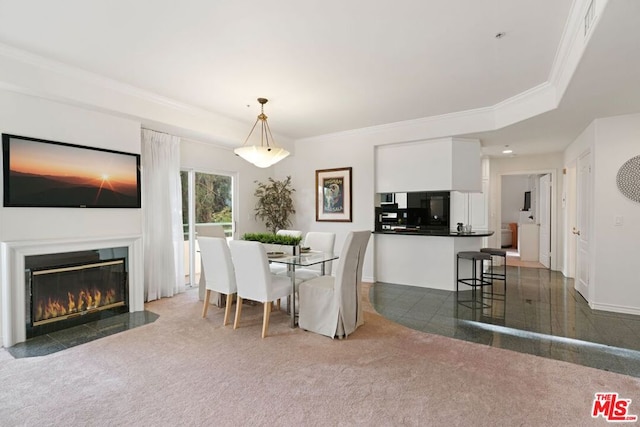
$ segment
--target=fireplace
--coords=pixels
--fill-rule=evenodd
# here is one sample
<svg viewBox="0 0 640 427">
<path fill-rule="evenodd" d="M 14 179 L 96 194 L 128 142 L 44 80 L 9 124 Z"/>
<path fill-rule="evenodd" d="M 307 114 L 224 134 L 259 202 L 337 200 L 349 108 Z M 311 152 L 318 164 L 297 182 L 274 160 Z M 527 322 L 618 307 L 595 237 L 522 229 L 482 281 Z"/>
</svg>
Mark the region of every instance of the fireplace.
<svg viewBox="0 0 640 427">
<path fill-rule="evenodd" d="M 90 251 L 68 254 L 59 254 L 28 257 L 25 262 L 26 270 L 25 282 L 28 307 L 25 311 L 26 316 L 27 338 L 95 320 L 105 315 L 127 312 L 127 279 L 126 258 L 127 248 L 113 248 L 107 251 Z M 125 254 L 124 258 L 111 258 L 113 252 Z M 65 264 L 60 264 L 61 259 L 65 260 Z"/>
<path fill-rule="evenodd" d="M 6 241 L 0 243 L 0 261 L 3 268 L 0 272 L 0 319 L 3 347 L 10 347 L 17 343 L 24 342 L 27 338 L 36 334 L 48 333 L 46 329 L 73 326 L 80 323 L 85 323 L 85 319 L 94 316 L 105 316 L 112 310 L 135 312 L 144 311 L 144 286 L 142 238 L 139 234 L 121 236 L 89 238 Z M 116 299 L 125 303 L 113 308 L 96 307 L 93 295 L 91 308 L 87 308 L 87 298 L 84 299 L 83 310 L 54 321 L 31 325 L 37 317 L 31 310 L 32 294 L 31 274 L 36 271 L 53 270 L 56 266 L 64 268 L 81 264 L 88 264 L 114 261 L 125 258 L 124 267 L 125 275 L 118 273 L 118 263 L 106 266 L 109 276 L 120 276 L 124 283 L 120 296 Z M 78 300 L 78 296 L 74 296 L 74 304 Z M 101 291 L 100 301 L 105 294 Z M 65 295 L 68 304 L 69 295 Z M 65 292 L 79 292 L 69 290 Z M 43 274 L 43 279 L 48 276 Z"/>
</svg>

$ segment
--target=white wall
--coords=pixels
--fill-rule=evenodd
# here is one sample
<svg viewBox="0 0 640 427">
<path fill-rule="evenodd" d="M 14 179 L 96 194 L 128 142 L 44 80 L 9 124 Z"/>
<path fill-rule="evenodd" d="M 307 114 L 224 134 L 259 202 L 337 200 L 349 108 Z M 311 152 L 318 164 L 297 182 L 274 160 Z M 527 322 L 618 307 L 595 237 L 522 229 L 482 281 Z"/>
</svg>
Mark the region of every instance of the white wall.
<svg viewBox="0 0 640 427">
<path fill-rule="evenodd" d="M 565 151 L 565 163 L 569 169 L 575 170 L 577 159 L 584 153 L 590 150 L 592 166 L 592 208 L 589 271 L 590 280 L 589 289 L 590 306 L 595 309 L 640 315 L 640 275 L 637 268 L 638 259 L 640 259 L 640 204 L 626 198 L 617 188 L 616 177 L 619 168 L 629 159 L 640 154 L 640 114 L 629 115 L 598 119 L 591 123 Z M 566 220 L 567 227 L 575 226 L 576 201 L 574 188 L 566 188 L 567 199 Z M 567 231 L 566 235 L 567 245 L 571 252 L 566 258 L 575 263 L 575 237 Z M 617 227 L 614 222 L 616 216 L 622 216 L 623 224 Z"/>
<path fill-rule="evenodd" d="M 141 149 L 140 140 L 140 124 L 133 121 L 11 92 L 0 91 L 0 132 L 5 133 L 109 149 L 139 154 Z M 90 209 L 68 208 L 0 208 L 0 241 L 58 238 L 91 237 L 142 234 L 142 209 Z"/>
<path fill-rule="evenodd" d="M 502 177 L 501 223 L 519 223 L 519 212 L 523 209 L 524 203 L 524 192 L 530 190 L 530 180 L 528 179 L 528 175 L 506 175 Z"/>
<path fill-rule="evenodd" d="M 600 309 L 640 314 L 640 273 L 638 269 L 638 260 L 640 260 L 640 204 L 625 197 L 617 188 L 616 177 L 619 168 L 629 159 L 640 154 L 640 114 L 601 119 L 595 120 L 595 149 L 592 154 L 594 179 L 593 184 L 594 215 L 593 220 L 593 244 L 592 258 L 595 266 L 593 278 L 594 283 L 592 307 Z M 614 216 L 621 216 L 624 222 L 621 226 L 614 225 Z"/>
<path fill-rule="evenodd" d="M 588 151 L 594 151 L 595 147 L 595 122 L 592 122 L 566 149 L 564 153 L 564 162 L 567 173 L 567 184 L 563 186 L 563 192 L 561 197 L 564 197 L 565 202 L 562 208 L 564 230 L 563 237 L 564 259 L 563 273 L 568 277 L 575 277 L 576 271 L 576 256 L 577 246 L 576 237 L 572 232 L 573 228 L 577 225 L 577 159 L 583 154 Z M 589 263 L 592 269 L 593 264 Z M 593 277 L 592 273 L 589 277 Z"/>
<path fill-rule="evenodd" d="M 363 135 L 359 140 L 350 140 L 347 145 L 339 138 L 328 137 L 324 140 L 320 139 L 313 142 L 303 141 L 296 142 L 295 154 L 275 165 L 276 177 L 291 175 L 295 190 L 296 218 L 296 228 L 304 232 L 313 231 L 336 232 L 336 253 L 340 252 L 348 232 L 354 230 L 374 230 L 374 145 Z M 352 222 L 315 222 L 315 171 L 321 169 L 343 168 L 352 166 Z M 373 281 L 373 235 L 367 251 L 362 280 Z"/>
</svg>

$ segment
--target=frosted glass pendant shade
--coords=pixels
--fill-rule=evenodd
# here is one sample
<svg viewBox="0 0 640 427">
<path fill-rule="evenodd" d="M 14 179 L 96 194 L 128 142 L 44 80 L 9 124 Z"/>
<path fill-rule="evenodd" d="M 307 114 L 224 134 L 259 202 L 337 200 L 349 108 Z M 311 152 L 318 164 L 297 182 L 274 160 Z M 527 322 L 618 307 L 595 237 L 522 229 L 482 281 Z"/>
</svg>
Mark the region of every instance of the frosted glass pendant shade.
<svg viewBox="0 0 640 427">
<path fill-rule="evenodd" d="M 260 168 L 267 168 L 285 158 L 290 154 L 287 150 L 278 147 L 258 146 L 243 146 L 238 148 L 234 149 L 234 153 L 249 162 Z"/>
</svg>

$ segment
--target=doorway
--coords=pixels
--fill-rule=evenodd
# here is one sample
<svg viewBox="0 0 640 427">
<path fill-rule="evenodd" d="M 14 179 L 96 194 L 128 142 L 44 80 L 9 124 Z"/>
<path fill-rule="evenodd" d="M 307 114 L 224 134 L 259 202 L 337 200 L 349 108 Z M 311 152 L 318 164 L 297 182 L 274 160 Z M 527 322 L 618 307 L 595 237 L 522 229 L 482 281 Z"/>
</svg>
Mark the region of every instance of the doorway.
<svg viewBox="0 0 640 427">
<path fill-rule="evenodd" d="M 234 177 L 230 175 L 209 173 L 190 170 L 182 170 L 181 175 L 183 222 L 185 273 L 185 286 L 190 287 L 198 287 L 201 265 L 197 243 L 196 225 L 214 224 L 222 226 L 228 239 L 233 237 L 235 220 L 234 201 Z"/>
<path fill-rule="evenodd" d="M 557 179 L 555 170 L 536 170 L 523 172 L 514 172 L 499 174 L 498 187 L 498 202 L 496 208 L 496 237 L 499 243 L 507 252 L 507 265 L 526 266 L 556 270 L 558 264 L 556 247 L 557 221 L 556 193 Z"/>
</svg>

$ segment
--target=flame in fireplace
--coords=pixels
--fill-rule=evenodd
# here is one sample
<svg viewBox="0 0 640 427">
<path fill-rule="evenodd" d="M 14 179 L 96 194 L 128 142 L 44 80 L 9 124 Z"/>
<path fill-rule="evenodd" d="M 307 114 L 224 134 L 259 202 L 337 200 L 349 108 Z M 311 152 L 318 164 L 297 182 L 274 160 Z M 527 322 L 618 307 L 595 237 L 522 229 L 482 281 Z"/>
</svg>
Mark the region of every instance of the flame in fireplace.
<svg viewBox="0 0 640 427">
<path fill-rule="evenodd" d="M 66 300 L 48 298 L 39 300 L 36 304 L 35 317 L 34 322 L 45 320 L 76 313 L 80 313 L 118 302 L 116 298 L 116 289 L 110 289 L 104 294 L 99 290 L 95 289 L 91 290 L 87 289 L 83 289 L 78 292 L 77 296 L 68 291 Z"/>
</svg>

